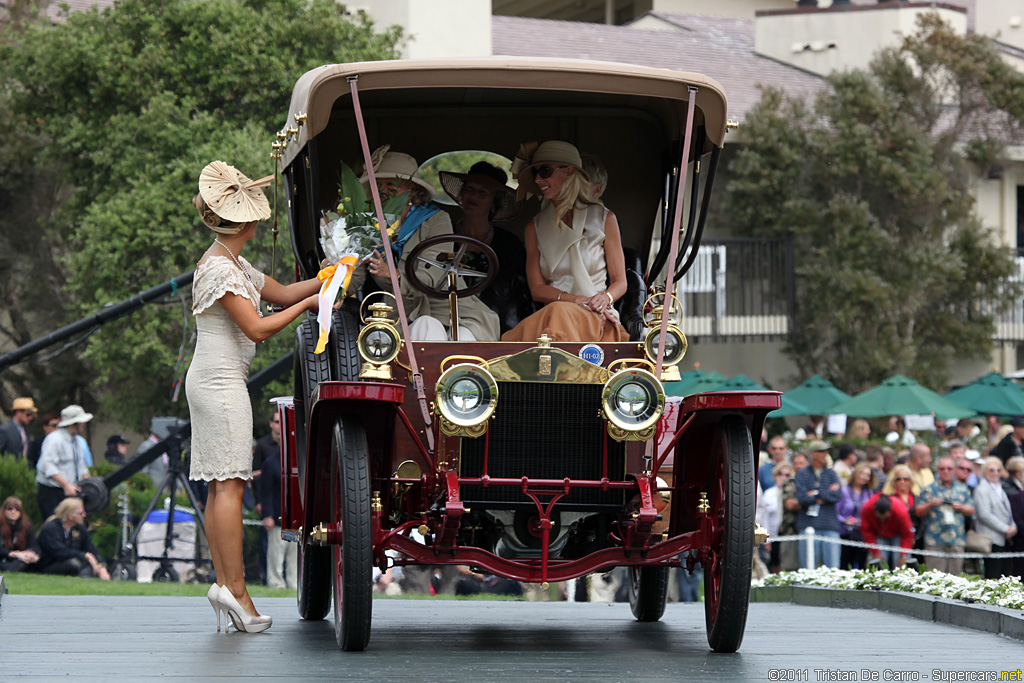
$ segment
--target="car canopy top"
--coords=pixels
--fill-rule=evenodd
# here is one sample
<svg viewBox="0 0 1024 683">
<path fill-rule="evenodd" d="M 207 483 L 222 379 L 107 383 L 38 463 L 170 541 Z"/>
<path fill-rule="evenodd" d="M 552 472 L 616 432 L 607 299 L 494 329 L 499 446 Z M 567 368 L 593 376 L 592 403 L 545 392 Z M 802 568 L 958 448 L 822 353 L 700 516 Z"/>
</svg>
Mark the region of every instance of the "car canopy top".
<svg viewBox="0 0 1024 683">
<path fill-rule="evenodd" d="M 322 66 L 303 74 L 294 86 L 287 122 L 292 127 L 296 114 L 306 114 L 305 123 L 283 151 L 282 165 L 287 168 L 310 140 L 329 127 L 334 109 L 351 109 L 350 77 L 357 76 L 359 90 L 370 107 L 389 102 L 409 112 L 421 107 L 457 107 L 468 105 L 466 122 L 471 122 L 471 109 L 491 103 L 506 107 L 599 106 L 646 110 L 670 137 L 679 138 L 691 86 L 697 87 L 695 125 L 704 127 L 706 142 L 702 154 L 714 146 L 722 147 L 726 128 L 726 96 L 715 80 L 700 74 L 613 63 L 576 60 L 542 60 L 530 58 L 495 57 L 469 60 L 416 60 L 365 62 Z M 391 97 L 371 97 L 389 90 Z"/>
</svg>

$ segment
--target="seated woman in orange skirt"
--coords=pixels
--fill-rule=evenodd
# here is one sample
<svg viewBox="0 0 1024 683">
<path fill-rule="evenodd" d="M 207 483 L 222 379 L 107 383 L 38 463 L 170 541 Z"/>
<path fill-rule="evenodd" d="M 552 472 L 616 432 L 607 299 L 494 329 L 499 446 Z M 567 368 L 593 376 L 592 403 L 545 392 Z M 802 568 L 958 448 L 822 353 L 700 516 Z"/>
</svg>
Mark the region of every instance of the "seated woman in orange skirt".
<svg viewBox="0 0 1024 683">
<path fill-rule="evenodd" d="M 520 187 L 542 196 L 542 209 L 526 227 L 524 234 L 527 257 L 526 270 L 529 287 L 534 300 L 546 305 L 501 336 L 502 341 L 534 341 L 545 333 L 554 341 L 620 342 L 629 340 L 628 334 L 619 322 L 614 302 L 626 293 L 627 284 L 620 232 L 615 215 L 592 196 L 589 179 L 583 170 L 580 155 L 575 146 L 562 141 L 547 141 L 537 147 L 518 176 Z"/>
</svg>

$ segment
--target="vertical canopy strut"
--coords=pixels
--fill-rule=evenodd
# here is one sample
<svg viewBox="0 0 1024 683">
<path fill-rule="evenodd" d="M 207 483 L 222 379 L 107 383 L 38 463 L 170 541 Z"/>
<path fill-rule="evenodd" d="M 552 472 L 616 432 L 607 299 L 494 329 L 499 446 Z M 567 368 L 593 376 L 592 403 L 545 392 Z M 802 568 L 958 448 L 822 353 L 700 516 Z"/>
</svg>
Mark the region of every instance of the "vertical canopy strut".
<svg viewBox="0 0 1024 683">
<path fill-rule="evenodd" d="M 434 440 L 432 430 L 432 420 L 427 402 L 422 374 L 419 370 L 411 337 L 398 279 L 398 268 L 387 232 L 387 225 L 378 188 L 359 99 L 357 83 L 359 75 L 352 75 L 347 78 L 351 90 L 354 111 L 369 187 L 371 191 L 382 240 L 384 253 L 387 260 L 392 290 L 395 294 L 396 304 L 409 361 L 413 383 L 426 427 L 425 433 L 429 451 L 434 452 Z"/>
</svg>

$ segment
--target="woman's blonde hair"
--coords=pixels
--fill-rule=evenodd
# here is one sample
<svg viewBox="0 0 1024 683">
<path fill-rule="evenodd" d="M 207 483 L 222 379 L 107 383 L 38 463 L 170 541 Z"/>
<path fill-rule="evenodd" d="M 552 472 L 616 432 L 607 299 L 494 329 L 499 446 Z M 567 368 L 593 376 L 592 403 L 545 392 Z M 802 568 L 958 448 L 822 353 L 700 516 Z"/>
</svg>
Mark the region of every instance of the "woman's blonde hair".
<svg viewBox="0 0 1024 683">
<path fill-rule="evenodd" d="M 591 197 L 592 190 L 591 185 L 586 176 L 573 166 L 570 166 L 571 171 L 562 186 L 561 191 L 557 198 L 551 200 L 554 204 L 554 220 L 557 228 L 561 230 L 561 220 L 568 212 L 572 210 L 578 201 L 588 204 L 600 204 L 600 201 Z"/>
<path fill-rule="evenodd" d="M 1006 471 L 1012 475 L 1016 473 L 1024 470 L 1024 457 L 1018 456 L 1010 457 L 1005 464 Z"/>
<path fill-rule="evenodd" d="M 82 499 L 77 497 L 69 497 L 62 500 L 57 506 L 54 513 L 53 518 L 59 519 L 63 522 L 68 520 L 73 512 L 80 506 L 83 505 Z"/>
<path fill-rule="evenodd" d="M 912 487 L 914 482 L 912 471 L 907 465 L 900 464 L 893 467 L 881 492 L 888 495 L 895 495 L 897 492 L 895 486 L 895 481 L 897 477 L 909 477 Z"/>
<path fill-rule="evenodd" d="M 193 205 L 198 211 L 202 221 L 207 227 L 219 233 L 226 234 L 231 234 L 239 232 L 245 223 L 239 223 L 223 219 L 210 208 L 200 194 L 196 194 L 192 201 Z"/>
</svg>

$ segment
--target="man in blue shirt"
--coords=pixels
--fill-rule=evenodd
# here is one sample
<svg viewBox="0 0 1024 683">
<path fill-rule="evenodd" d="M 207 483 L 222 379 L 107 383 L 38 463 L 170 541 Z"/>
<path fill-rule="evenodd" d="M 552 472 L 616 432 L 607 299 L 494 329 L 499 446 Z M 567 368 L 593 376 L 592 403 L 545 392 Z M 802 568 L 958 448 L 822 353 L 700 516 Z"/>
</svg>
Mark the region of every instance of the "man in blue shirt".
<svg viewBox="0 0 1024 683">
<path fill-rule="evenodd" d="M 795 480 L 797 499 L 801 507 L 796 524 L 798 534 L 803 534 L 809 528 L 813 528 L 816 536 L 813 558 L 807 557 L 807 541 L 799 541 L 800 567 L 817 566 L 819 556 L 823 565 L 832 568 L 839 568 L 841 548 L 838 542 L 830 542 L 819 540 L 823 538 L 840 539 L 840 527 L 835 505 L 841 498 L 841 484 L 835 472 L 827 466 L 828 446 L 824 441 L 814 440 L 808 446 L 811 457 L 811 464 L 797 473 Z"/>
<path fill-rule="evenodd" d="M 789 452 L 789 448 L 785 439 L 781 436 L 775 436 L 769 442 L 767 451 L 770 457 L 769 461 L 760 466 L 758 472 L 758 480 L 764 492 L 775 486 L 773 471 L 776 465 L 787 460 Z"/>
</svg>

